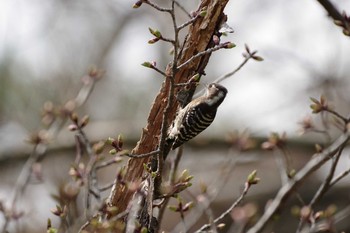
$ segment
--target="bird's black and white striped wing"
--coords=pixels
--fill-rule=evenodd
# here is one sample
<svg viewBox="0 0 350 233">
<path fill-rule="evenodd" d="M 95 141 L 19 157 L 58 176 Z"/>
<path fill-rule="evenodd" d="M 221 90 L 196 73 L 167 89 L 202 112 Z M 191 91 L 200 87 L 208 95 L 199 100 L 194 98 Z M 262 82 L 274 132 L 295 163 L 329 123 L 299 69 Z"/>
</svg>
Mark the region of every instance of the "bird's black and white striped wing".
<svg viewBox="0 0 350 233">
<path fill-rule="evenodd" d="M 176 130 L 178 130 L 175 141 L 172 146 L 172 150 L 178 147 L 196 136 L 208 127 L 213 121 L 215 117 L 216 113 L 216 109 L 211 108 L 208 104 L 202 101 L 198 101 L 198 104 L 195 106 L 187 106 L 183 109 L 184 113 L 182 117 L 182 121 L 181 126 Z"/>
</svg>

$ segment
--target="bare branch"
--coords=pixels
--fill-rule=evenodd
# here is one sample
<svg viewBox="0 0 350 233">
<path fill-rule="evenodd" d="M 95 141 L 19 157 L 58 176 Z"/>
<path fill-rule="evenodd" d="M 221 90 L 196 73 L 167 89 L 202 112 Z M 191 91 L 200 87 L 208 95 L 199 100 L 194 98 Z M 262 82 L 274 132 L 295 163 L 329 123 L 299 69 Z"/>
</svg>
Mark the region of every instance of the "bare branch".
<svg viewBox="0 0 350 233">
<path fill-rule="evenodd" d="M 115 157 L 115 158 L 108 161 L 105 161 L 95 166 L 95 169 L 98 170 L 106 167 L 116 163 L 120 163 L 122 160 L 121 158 L 117 157 Z"/>
<path fill-rule="evenodd" d="M 182 156 L 183 152 L 183 148 L 181 145 L 177 151 L 174 162 L 173 161 L 172 166 L 169 173 L 169 177 L 170 185 L 173 185 L 175 181 L 176 175 L 177 169 L 178 171 L 178 166 Z M 162 205 L 159 211 L 158 220 L 159 221 L 161 221 L 163 218 L 164 213 L 167 207 L 167 205 L 170 199 L 170 197 L 165 197 Z"/>
<path fill-rule="evenodd" d="M 338 162 L 343 151 L 343 148 L 340 148 L 336 155 L 333 159 L 330 170 L 326 178 L 323 183 L 318 190 L 312 199 L 309 204 L 311 207 L 315 205 L 316 201 L 317 203 L 329 189 L 329 186 L 331 181 L 334 176 L 334 175 Z"/>
<path fill-rule="evenodd" d="M 331 167 L 329 172 L 326 178 L 313 197 L 308 206 L 311 208 L 318 202 L 329 189 L 330 187 L 330 183 L 334 175 L 335 170 L 343 150 L 343 148 L 340 148 L 340 149 L 337 153 L 333 159 Z M 298 227 L 296 232 L 298 233 L 301 232 L 303 226 L 304 226 L 306 219 L 302 218 L 300 218 L 300 223 L 299 221 Z"/>
<path fill-rule="evenodd" d="M 171 9 L 169 8 L 165 8 L 161 7 L 154 3 L 148 0 L 144 1 L 143 2 L 149 5 L 155 9 L 162 12 L 166 12 L 171 13 Z"/>
<path fill-rule="evenodd" d="M 345 171 L 340 174 L 330 182 L 329 187 L 332 187 L 334 185 L 349 174 L 350 174 L 350 169 L 349 169 Z"/>
<path fill-rule="evenodd" d="M 243 61 L 237 68 L 230 72 L 226 74 L 225 74 L 218 78 L 213 82 L 218 83 L 219 83 L 228 78 L 236 74 L 251 58 L 252 60 L 252 56 L 250 55 L 246 57 L 245 58 Z"/>
<path fill-rule="evenodd" d="M 286 184 L 281 187 L 278 193 L 267 209 L 257 223 L 251 228 L 246 233 L 254 233 L 261 232 L 266 224 L 272 217 L 280 207 L 290 196 L 294 192 L 295 188 L 303 182 L 306 178 L 330 159 L 337 153 L 339 149 L 344 148 L 350 137 L 349 131 L 340 136 L 337 140 L 324 151 L 313 158 L 295 175 L 294 179 L 292 179 Z"/>
<path fill-rule="evenodd" d="M 337 117 L 344 122 L 345 125 L 350 121 L 345 117 L 341 115 L 337 112 L 331 109 L 326 108 L 328 109 L 324 110 L 332 114 Z"/>
<path fill-rule="evenodd" d="M 185 7 L 181 5 L 178 1 L 174 1 L 177 6 L 186 14 L 187 14 L 188 17 L 191 18 L 191 16 L 189 12 L 184 8 Z"/>
<path fill-rule="evenodd" d="M 199 15 L 198 13 L 196 16 L 192 18 L 188 21 L 177 27 L 178 32 L 179 31 L 187 26 L 191 24 L 196 20 L 198 20 L 196 19 L 200 16 Z"/>
<path fill-rule="evenodd" d="M 131 158 L 143 158 L 152 156 L 157 155 L 161 152 L 160 150 L 156 150 L 148 153 L 142 154 L 136 155 L 138 154 L 127 154 L 124 156 L 127 156 Z"/>
<path fill-rule="evenodd" d="M 211 53 L 220 49 L 227 48 L 227 43 L 224 43 L 220 44 L 212 48 L 210 48 L 204 51 L 200 52 L 193 56 L 189 59 L 177 67 L 177 69 L 180 69 L 187 65 L 191 62 L 198 58 Z"/>
</svg>

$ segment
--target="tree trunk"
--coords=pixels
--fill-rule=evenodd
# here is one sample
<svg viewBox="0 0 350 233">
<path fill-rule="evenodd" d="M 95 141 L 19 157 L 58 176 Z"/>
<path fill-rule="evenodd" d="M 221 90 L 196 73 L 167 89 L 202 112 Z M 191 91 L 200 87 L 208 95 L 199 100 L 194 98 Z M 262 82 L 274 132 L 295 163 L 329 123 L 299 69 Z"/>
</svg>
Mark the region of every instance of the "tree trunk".
<svg viewBox="0 0 350 233">
<path fill-rule="evenodd" d="M 198 17 L 194 23 L 189 27 L 189 31 L 185 41 L 180 49 L 180 53 L 178 59 L 178 65 L 180 65 L 198 53 L 204 51 L 209 48 L 214 46 L 212 38 L 215 33 L 216 35 L 223 20 L 226 20 L 226 16 L 223 13 L 224 8 L 229 0 L 203 0 L 198 8 L 198 12 L 202 9 L 206 8 L 207 14 L 203 17 Z M 140 140 L 132 151 L 132 154 L 143 154 L 151 152 L 157 149 L 160 137 L 163 114 L 167 105 L 170 82 L 166 78 L 153 103 L 149 114 L 147 126 L 143 129 Z M 181 68 L 175 75 L 174 83 L 186 83 L 195 73 L 203 74 L 211 53 L 193 60 L 187 65 Z M 125 211 L 135 191 L 130 190 L 125 184 L 118 183 L 112 188 L 107 205 L 117 207 L 119 213 Z M 143 164 L 150 162 L 152 156 L 143 158 L 130 158 L 126 166 L 124 179 L 125 183 L 140 182 L 145 172 Z M 173 101 L 175 103 L 171 106 L 168 119 L 170 124 L 175 117 L 178 105 L 177 101 Z M 171 74 L 171 65 L 169 64 L 166 71 L 167 74 Z M 191 94 L 191 99 L 193 94 L 194 90 Z"/>
</svg>

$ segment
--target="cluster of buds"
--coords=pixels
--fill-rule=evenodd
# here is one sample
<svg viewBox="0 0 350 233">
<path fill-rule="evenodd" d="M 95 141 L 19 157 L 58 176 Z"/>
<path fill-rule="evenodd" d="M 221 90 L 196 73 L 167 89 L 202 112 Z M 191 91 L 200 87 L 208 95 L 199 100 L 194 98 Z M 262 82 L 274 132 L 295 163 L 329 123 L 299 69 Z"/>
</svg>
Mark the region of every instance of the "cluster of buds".
<svg viewBox="0 0 350 233">
<path fill-rule="evenodd" d="M 43 144 L 47 144 L 49 141 L 49 133 L 45 130 L 40 130 L 40 131 L 33 133 L 32 133 L 26 141 L 31 144 L 36 145 Z"/>
<path fill-rule="evenodd" d="M 319 113 L 321 112 L 329 109 L 329 106 L 327 101 L 323 95 L 322 95 L 319 100 L 316 99 L 311 97 L 310 100 L 314 103 L 310 105 L 311 110 L 312 108 L 312 113 Z"/>
<path fill-rule="evenodd" d="M 123 145 L 124 143 L 122 135 L 118 135 L 117 139 L 115 139 L 111 137 L 108 138 L 107 143 L 111 145 L 113 148 L 109 153 L 113 155 L 123 151 Z"/>
<path fill-rule="evenodd" d="M 70 118 L 73 123 L 68 126 L 68 129 L 71 131 L 76 131 L 76 130 L 84 128 L 89 122 L 89 116 L 87 115 L 80 119 L 77 114 L 73 112 L 70 116 Z"/>
<path fill-rule="evenodd" d="M 168 209 L 174 212 L 178 212 L 182 214 L 190 210 L 194 205 L 195 204 L 191 201 L 186 203 L 183 203 L 183 201 L 178 195 L 177 200 L 178 201 L 177 205 L 170 205 L 169 204 Z"/>
<path fill-rule="evenodd" d="M 149 40 L 148 42 L 149 44 L 153 44 L 157 42 L 158 41 L 163 38 L 162 35 L 159 30 L 154 29 L 150 28 L 149 29 L 150 33 L 154 36 L 154 38 Z"/>
<path fill-rule="evenodd" d="M 275 132 L 271 133 L 268 139 L 268 141 L 262 143 L 262 149 L 269 150 L 273 150 L 277 148 L 282 149 L 285 147 L 286 143 L 286 133 L 284 133 L 281 135 Z"/>
<path fill-rule="evenodd" d="M 328 223 L 332 223 L 332 219 L 337 210 L 336 206 L 332 204 L 332 205 L 328 206 L 325 210 L 321 210 L 316 212 L 309 206 L 308 205 L 301 207 L 297 206 L 293 206 L 291 209 L 291 214 L 299 218 L 303 221 L 308 223 L 315 224 L 318 220 L 325 219 L 329 220 Z M 332 228 L 332 224 L 328 224 L 326 223 L 327 224 L 323 224 L 322 228 L 325 230 L 321 232 L 334 232 L 329 230 Z"/>
<path fill-rule="evenodd" d="M 62 106 L 56 106 L 50 101 L 45 102 L 43 106 L 42 113 L 42 120 L 43 124 L 47 125 L 51 125 L 57 118 L 60 118 L 64 119 L 72 114 L 76 107 L 76 104 L 74 100 L 69 100 Z"/>
<path fill-rule="evenodd" d="M 55 215 L 60 217 L 63 218 L 66 216 L 67 216 L 68 210 L 67 206 L 65 204 L 63 207 L 59 205 L 56 205 L 56 207 L 51 209 L 51 212 Z"/>
<path fill-rule="evenodd" d="M 76 181 L 79 186 L 83 186 L 84 184 L 84 176 L 86 173 L 86 168 L 84 164 L 83 163 L 79 163 L 78 166 L 74 165 L 72 165 L 69 171 L 69 175 Z"/>
<path fill-rule="evenodd" d="M 247 44 L 245 44 L 245 47 L 246 53 L 244 53 L 242 54 L 244 58 L 251 58 L 257 61 L 262 61 L 265 60 L 261 57 L 256 55 L 258 51 L 254 50 L 256 51 L 251 51 Z"/>
<path fill-rule="evenodd" d="M 257 176 L 257 171 L 255 170 L 251 172 L 248 176 L 246 182 L 246 186 L 250 187 L 251 186 L 259 183 L 260 182 L 260 178 L 258 177 Z"/>
</svg>

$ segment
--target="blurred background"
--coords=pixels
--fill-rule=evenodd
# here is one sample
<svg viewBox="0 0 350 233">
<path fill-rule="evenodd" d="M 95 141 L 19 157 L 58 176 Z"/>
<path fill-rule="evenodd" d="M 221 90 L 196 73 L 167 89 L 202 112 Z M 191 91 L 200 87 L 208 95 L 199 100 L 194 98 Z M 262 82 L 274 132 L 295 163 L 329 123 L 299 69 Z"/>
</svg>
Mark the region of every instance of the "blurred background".
<svg viewBox="0 0 350 233">
<path fill-rule="evenodd" d="M 16 179 L 32 147 L 24 142 L 31 132 L 44 128 L 41 117 L 42 105 L 49 100 L 60 106 L 75 97 L 82 85 L 81 81 L 90 66 L 94 65 L 106 71 L 105 76 L 96 85 L 92 94 L 78 112 L 90 115 L 91 124 L 86 128 L 88 137 L 93 141 L 101 140 L 122 133 L 129 148 L 133 148 L 146 121 L 153 100 L 159 89 L 163 79 L 159 74 L 140 65 L 145 61 L 156 61 L 159 68 L 164 68 L 171 59 L 169 44 L 161 42 L 151 45 L 146 42 L 152 38 L 147 27 L 158 29 L 169 38 L 173 35 L 170 18 L 166 15 L 156 11 L 145 5 L 138 9 L 132 9 L 133 2 L 125 0 L 97 1 L 67 1 L 57 0 L 47 1 L 1 0 L 0 5 L 0 168 L 0 200 L 5 203 L 10 199 Z M 228 150 L 227 136 L 236 131 L 248 130 L 252 136 L 260 139 L 268 136 L 270 132 L 286 132 L 291 142 L 291 150 L 297 169 L 310 158 L 314 142 L 325 143 L 324 138 L 311 133 L 300 138 L 300 121 L 311 114 L 309 97 L 318 98 L 323 93 L 338 112 L 348 117 L 350 102 L 349 86 L 350 62 L 350 41 L 333 22 L 317 1 L 287 0 L 276 1 L 272 0 L 257 1 L 247 0 L 243 1 L 230 1 L 226 9 L 229 25 L 236 31 L 221 40 L 234 42 L 238 47 L 230 50 L 221 50 L 212 54 L 199 90 L 220 76 L 234 70 L 243 60 L 242 53 L 246 44 L 264 58 L 263 62 L 249 61 L 236 75 L 222 83 L 229 91 L 227 98 L 221 106 L 216 119 L 210 128 L 189 144 L 187 153 L 180 168 L 188 168 L 195 176 L 195 183 L 206 182 L 210 184 L 216 183 L 223 165 L 234 159 L 235 170 L 228 177 L 227 185 L 217 199 L 215 213 L 220 213 L 239 193 L 245 178 L 253 168 L 257 167 L 262 179 L 262 187 L 251 194 L 256 201 L 259 195 L 266 195 L 262 200 L 272 198 L 280 183 L 273 155 L 256 151 L 243 156 Z M 47 218 L 55 218 L 49 211 L 56 204 L 50 195 L 56 191 L 57 184 L 67 179 L 69 167 L 74 159 L 74 135 L 64 128 L 50 145 L 48 156 L 43 162 L 43 182 L 29 187 L 21 201 L 26 217 L 18 221 L 20 226 L 11 226 L 12 232 L 44 232 Z M 348 179 L 340 184 L 342 205 L 349 204 Z M 350 2 L 346 0 L 332 1 L 340 11 L 350 12 Z M 199 0 L 180 2 L 190 11 L 197 8 Z M 342 170 L 350 167 L 349 157 L 343 155 Z M 186 22 L 187 16 L 179 11 L 178 22 Z M 324 178 L 321 171 L 315 185 Z M 164 228 L 170 230 L 175 223 L 170 223 Z M 166 6 L 168 1 L 159 1 L 159 5 Z M 331 131 L 332 135 L 337 135 L 340 131 Z M 204 142 L 213 141 L 218 142 L 209 145 Z M 107 180 L 113 180 L 106 171 Z M 213 191 L 223 189 L 213 186 Z M 198 165 L 199 155 L 203 163 Z"/>
</svg>

